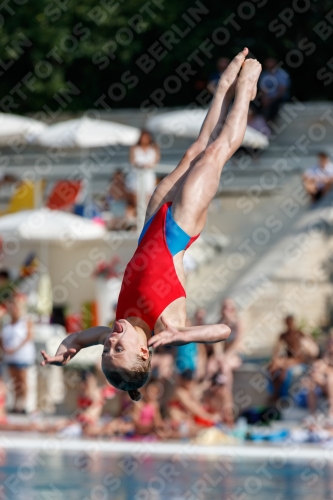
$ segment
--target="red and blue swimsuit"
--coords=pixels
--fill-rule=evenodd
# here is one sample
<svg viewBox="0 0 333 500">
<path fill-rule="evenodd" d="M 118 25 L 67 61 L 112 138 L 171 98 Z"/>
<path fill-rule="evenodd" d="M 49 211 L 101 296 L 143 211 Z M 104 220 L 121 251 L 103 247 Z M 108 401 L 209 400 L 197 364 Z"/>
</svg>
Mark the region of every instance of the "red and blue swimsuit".
<svg viewBox="0 0 333 500">
<path fill-rule="evenodd" d="M 186 297 L 186 293 L 178 277 L 174 266 L 173 257 L 179 252 L 188 248 L 199 236 L 191 237 L 181 229 L 172 216 L 171 203 L 165 203 L 146 224 L 140 236 L 137 249 L 132 258 L 126 267 L 117 306 L 116 319 L 124 319 L 131 316 L 138 317 L 147 323 L 152 331 L 158 318 L 168 305 L 180 297 Z"/>
</svg>

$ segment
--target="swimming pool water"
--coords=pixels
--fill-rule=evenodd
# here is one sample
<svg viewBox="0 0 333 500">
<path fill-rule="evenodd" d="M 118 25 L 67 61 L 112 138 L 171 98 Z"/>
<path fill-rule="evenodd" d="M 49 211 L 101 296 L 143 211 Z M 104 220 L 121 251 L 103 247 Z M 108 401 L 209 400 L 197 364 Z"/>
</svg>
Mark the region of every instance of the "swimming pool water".
<svg viewBox="0 0 333 500">
<path fill-rule="evenodd" d="M 0 474 L 0 500 L 172 500 L 292 500 L 296 499 L 313 500 L 333 500 L 333 464 L 318 459 L 310 462 L 288 462 L 268 460 L 241 460 L 233 461 L 223 458 L 190 460 L 186 457 L 162 458 L 150 457 L 113 456 L 92 451 L 88 453 L 76 452 L 70 453 L 50 450 L 48 453 L 35 451 L 27 452 L 10 451 L 1 453 Z"/>
</svg>

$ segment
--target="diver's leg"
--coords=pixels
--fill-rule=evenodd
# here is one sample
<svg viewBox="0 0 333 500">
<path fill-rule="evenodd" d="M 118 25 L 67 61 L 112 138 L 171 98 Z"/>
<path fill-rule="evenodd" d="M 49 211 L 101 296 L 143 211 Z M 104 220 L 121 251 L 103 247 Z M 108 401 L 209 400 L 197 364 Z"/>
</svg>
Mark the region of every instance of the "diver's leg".
<svg viewBox="0 0 333 500">
<path fill-rule="evenodd" d="M 183 184 L 177 193 L 172 206 L 172 211 L 175 221 L 190 235 L 195 235 L 202 231 L 205 223 L 208 207 L 217 192 L 223 167 L 228 159 L 237 151 L 243 140 L 246 128 L 249 104 L 255 97 L 257 89 L 257 83 L 261 70 L 260 62 L 249 58 L 244 63 L 236 85 L 236 93 L 234 103 L 222 130 L 216 139 L 207 147 L 202 156 L 189 171 Z"/>
<path fill-rule="evenodd" d="M 200 131 L 198 138 L 189 148 L 184 155 L 177 167 L 159 183 L 152 196 L 148 206 L 146 220 L 154 214 L 158 210 L 160 206 L 166 202 L 172 202 L 177 192 L 184 181 L 189 169 L 199 160 L 207 146 L 218 136 L 225 122 L 228 112 L 230 104 L 234 96 L 235 88 L 235 84 L 239 72 L 248 52 L 248 48 L 244 48 L 232 61 L 221 77 L 218 84 L 215 94 L 210 107 Z"/>
</svg>

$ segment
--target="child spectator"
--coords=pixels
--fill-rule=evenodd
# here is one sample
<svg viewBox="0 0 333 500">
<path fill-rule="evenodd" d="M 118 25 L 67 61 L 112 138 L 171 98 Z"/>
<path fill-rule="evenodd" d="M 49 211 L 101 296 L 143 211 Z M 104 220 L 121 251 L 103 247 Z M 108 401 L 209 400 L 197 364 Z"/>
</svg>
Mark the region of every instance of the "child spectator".
<svg viewBox="0 0 333 500">
<path fill-rule="evenodd" d="M 187 370 L 179 375 L 172 399 L 168 402 L 168 412 L 173 424 L 174 429 L 178 431 L 179 435 L 193 435 L 201 428 L 214 426 L 217 422 L 221 421 L 221 416 L 216 412 L 211 412 L 206 409 L 200 401 L 202 390 L 200 386 L 193 380 L 193 371 Z"/>
<path fill-rule="evenodd" d="M 82 371 L 80 386 L 77 401 L 77 409 L 73 415 L 68 419 L 62 420 L 55 424 L 48 425 L 40 427 L 43 432 L 57 432 L 61 435 L 74 437 L 82 435 L 89 436 L 98 436 L 102 434 L 103 427 L 99 422 L 106 400 L 114 397 L 116 393 L 116 389 L 109 385 L 106 385 L 102 387 L 98 386 L 97 379 L 94 373 L 90 371 Z"/>
<path fill-rule="evenodd" d="M 135 433 L 139 435 L 158 434 L 160 430 L 163 430 L 164 426 L 161 414 L 159 400 L 161 396 L 161 383 L 151 380 L 144 389 L 143 398 L 139 403 L 133 405 L 132 417 Z"/>
<path fill-rule="evenodd" d="M 97 424 L 102 412 L 105 401 L 102 388 L 98 387 L 97 380 L 94 374 L 88 371 L 84 371 L 82 374 L 82 379 L 80 385 L 80 390 L 78 396 L 77 403 L 78 409 L 76 415 L 76 419 L 82 426 L 86 433 L 89 433 L 89 428 L 93 427 Z"/>
</svg>

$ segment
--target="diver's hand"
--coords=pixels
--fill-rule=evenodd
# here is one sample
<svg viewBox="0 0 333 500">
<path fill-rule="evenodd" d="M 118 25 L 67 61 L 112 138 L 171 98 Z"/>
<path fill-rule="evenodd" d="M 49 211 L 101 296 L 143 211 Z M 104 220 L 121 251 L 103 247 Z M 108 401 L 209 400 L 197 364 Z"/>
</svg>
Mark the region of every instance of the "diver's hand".
<svg viewBox="0 0 333 500">
<path fill-rule="evenodd" d="M 182 341 L 182 333 L 177 328 L 171 325 L 162 315 L 161 320 L 165 327 L 163 331 L 151 337 L 148 342 L 148 346 L 151 346 L 155 348 L 162 346 L 176 344 Z"/>
<path fill-rule="evenodd" d="M 54 357 L 48 355 L 44 350 L 40 351 L 43 357 L 43 361 L 40 363 L 42 367 L 43 366 L 50 364 L 50 365 L 63 366 L 67 365 L 68 362 L 77 354 L 77 350 L 73 348 L 70 348 L 61 353 L 57 353 Z"/>
</svg>

